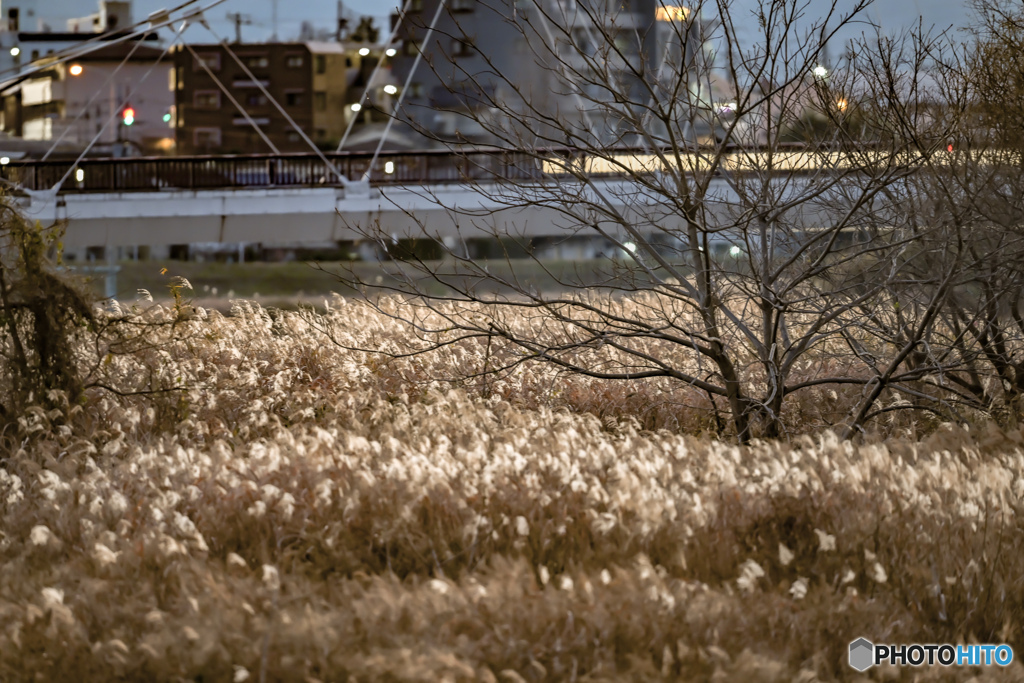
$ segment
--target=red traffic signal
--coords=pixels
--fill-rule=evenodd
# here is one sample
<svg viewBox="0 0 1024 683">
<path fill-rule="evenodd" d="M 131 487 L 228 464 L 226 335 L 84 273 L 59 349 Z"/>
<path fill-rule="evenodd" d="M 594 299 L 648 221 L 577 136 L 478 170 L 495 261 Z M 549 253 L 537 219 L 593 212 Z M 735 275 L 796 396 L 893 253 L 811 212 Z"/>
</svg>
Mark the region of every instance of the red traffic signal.
<svg viewBox="0 0 1024 683">
<path fill-rule="evenodd" d="M 134 108 L 129 105 L 124 108 L 121 113 L 122 117 L 122 121 L 125 126 L 130 126 L 134 123 L 136 115 Z"/>
</svg>

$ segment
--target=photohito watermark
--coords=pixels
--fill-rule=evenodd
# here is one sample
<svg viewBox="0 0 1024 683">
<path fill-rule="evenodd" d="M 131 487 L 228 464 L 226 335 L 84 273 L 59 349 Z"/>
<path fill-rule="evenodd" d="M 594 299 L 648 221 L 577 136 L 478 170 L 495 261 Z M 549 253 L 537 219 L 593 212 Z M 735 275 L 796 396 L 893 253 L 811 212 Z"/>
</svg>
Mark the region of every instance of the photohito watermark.
<svg viewBox="0 0 1024 683">
<path fill-rule="evenodd" d="M 1014 656 L 1013 649 L 1007 645 L 975 644 L 971 645 L 929 644 L 893 645 L 874 644 L 863 637 L 849 643 L 849 665 L 862 673 L 873 666 L 887 664 L 898 666 L 1006 666 L 1012 662 Z"/>
</svg>

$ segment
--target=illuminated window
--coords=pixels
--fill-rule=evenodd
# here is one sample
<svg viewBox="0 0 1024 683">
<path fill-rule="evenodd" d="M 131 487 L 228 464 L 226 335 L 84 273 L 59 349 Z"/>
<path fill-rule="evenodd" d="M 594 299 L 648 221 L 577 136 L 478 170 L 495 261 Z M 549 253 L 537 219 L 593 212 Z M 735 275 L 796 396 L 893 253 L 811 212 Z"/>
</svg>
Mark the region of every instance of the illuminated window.
<svg viewBox="0 0 1024 683">
<path fill-rule="evenodd" d="M 675 6 L 663 6 L 656 9 L 656 19 L 659 21 L 685 21 L 689 13 L 689 9 L 685 7 Z"/>
</svg>

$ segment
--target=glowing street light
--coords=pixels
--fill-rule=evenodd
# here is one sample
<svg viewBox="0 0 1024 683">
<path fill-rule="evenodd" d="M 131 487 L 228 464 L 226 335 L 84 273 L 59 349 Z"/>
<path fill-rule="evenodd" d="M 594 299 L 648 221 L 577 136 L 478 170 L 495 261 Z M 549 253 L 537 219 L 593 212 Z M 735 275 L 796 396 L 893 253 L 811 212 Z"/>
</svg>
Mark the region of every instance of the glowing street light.
<svg viewBox="0 0 1024 683">
<path fill-rule="evenodd" d="M 4 156 L 0 158 L 0 165 L 8 165 L 11 161 L 10 157 Z"/>
<path fill-rule="evenodd" d="M 816 78 L 823 79 L 827 77 L 829 73 L 828 69 L 821 65 L 817 65 L 819 66 L 814 67 L 812 71 L 813 74 Z"/>
<path fill-rule="evenodd" d="M 10 49 L 10 55 L 16 57 L 20 55 L 21 51 L 19 47 L 15 46 Z"/>
<path fill-rule="evenodd" d="M 76 182 L 80 183 L 84 181 L 84 177 L 85 177 L 83 169 L 80 168 L 76 170 L 75 175 Z"/>
<path fill-rule="evenodd" d="M 393 57 L 397 54 L 397 50 L 393 48 L 388 48 L 385 52 L 386 56 L 389 57 Z"/>
<path fill-rule="evenodd" d="M 383 89 L 386 94 L 391 95 L 395 95 L 399 90 L 393 85 L 389 84 L 385 85 Z"/>
<path fill-rule="evenodd" d="M 368 56 L 370 53 L 370 49 L 365 47 L 359 50 L 358 53 L 361 56 Z"/>
<path fill-rule="evenodd" d="M 385 163 L 384 170 L 385 174 L 393 174 L 395 170 L 394 161 L 388 161 Z"/>
<path fill-rule="evenodd" d="M 70 75 L 75 76 L 80 76 L 84 70 L 82 65 L 78 64 L 72 64 L 69 68 Z"/>
<path fill-rule="evenodd" d="M 357 103 L 353 103 L 350 108 L 353 112 L 357 112 L 361 111 L 362 107 L 361 104 Z"/>
</svg>

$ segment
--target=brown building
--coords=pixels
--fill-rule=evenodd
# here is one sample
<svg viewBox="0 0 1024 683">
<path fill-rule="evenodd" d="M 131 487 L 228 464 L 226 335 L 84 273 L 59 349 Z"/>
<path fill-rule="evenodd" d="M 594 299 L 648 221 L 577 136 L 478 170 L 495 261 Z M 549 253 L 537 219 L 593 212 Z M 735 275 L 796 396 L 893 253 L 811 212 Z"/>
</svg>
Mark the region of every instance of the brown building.
<svg viewBox="0 0 1024 683">
<path fill-rule="evenodd" d="M 341 138 L 351 117 L 358 115 L 350 106 L 362 93 L 360 74 L 371 68 L 378 51 L 361 56 L 360 47 L 328 42 L 236 44 L 228 46 L 217 44 L 191 46 L 210 72 L 183 46 L 174 51 L 175 64 L 170 85 L 175 94 L 174 120 L 178 154 L 222 153 L 227 154 L 263 153 L 272 151 L 217 83 L 217 79 L 281 152 L 310 152 L 309 146 L 275 106 L 271 98 L 283 107 L 299 128 L 320 147 L 332 150 Z M 251 78 L 232 56 L 232 51 L 251 73 Z"/>
</svg>

